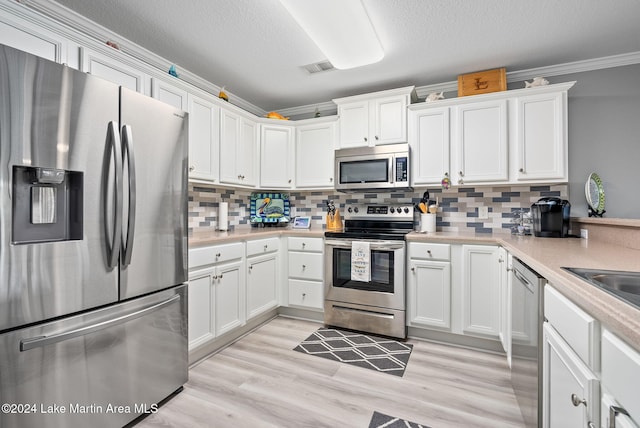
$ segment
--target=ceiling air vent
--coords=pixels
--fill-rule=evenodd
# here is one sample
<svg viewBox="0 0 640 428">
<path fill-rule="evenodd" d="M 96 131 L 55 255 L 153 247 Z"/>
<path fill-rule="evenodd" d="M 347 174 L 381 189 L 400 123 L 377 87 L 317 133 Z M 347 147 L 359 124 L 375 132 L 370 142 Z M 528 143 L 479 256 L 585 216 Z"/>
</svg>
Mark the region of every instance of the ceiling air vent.
<svg viewBox="0 0 640 428">
<path fill-rule="evenodd" d="M 327 60 L 323 61 L 303 66 L 303 67 L 307 72 L 311 74 L 333 70 L 335 69 L 331 62 Z"/>
</svg>

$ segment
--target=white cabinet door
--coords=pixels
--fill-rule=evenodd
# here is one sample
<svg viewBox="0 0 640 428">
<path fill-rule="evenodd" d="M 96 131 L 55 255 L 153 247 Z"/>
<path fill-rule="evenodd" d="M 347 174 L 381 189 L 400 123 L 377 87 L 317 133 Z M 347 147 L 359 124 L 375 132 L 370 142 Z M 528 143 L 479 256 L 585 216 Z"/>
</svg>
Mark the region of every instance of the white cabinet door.
<svg viewBox="0 0 640 428">
<path fill-rule="evenodd" d="M 507 99 L 472 103 L 456 106 L 455 132 L 453 150 L 454 151 L 452 173 L 455 184 L 486 183 L 508 181 L 508 150 L 507 127 Z"/>
<path fill-rule="evenodd" d="M 212 311 L 213 299 L 212 281 L 213 271 L 198 275 L 189 280 L 188 305 L 189 318 L 188 329 L 188 338 L 190 350 L 214 338 L 215 332 L 214 318 Z"/>
<path fill-rule="evenodd" d="M 374 145 L 396 143 L 407 143 L 407 96 L 393 96 L 374 100 L 369 108 L 373 110 L 374 116 L 371 122 L 369 135 Z"/>
<path fill-rule="evenodd" d="M 566 137 L 565 118 L 565 102 L 566 92 L 517 97 L 517 156 L 518 162 L 516 176 L 518 181 L 539 180 L 567 180 L 567 151 L 568 145 Z"/>
<path fill-rule="evenodd" d="M 505 249 L 501 247 L 498 252 L 499 272 L 499 327 L 499 336 L 504 350 L 507 356 L 507 361 L 510 368 L 512 364 L 512 348 L 511 337 L 512 327 L 511 323 L 512 313 L 512 302 L 511 298 L 512 288 L 510 271 L 511 271 L 512 256 Z M 525 307 L 523 302 L 523 305 L 518 307 Z"/>
<path fill-rule="evenodd" d="M 146 73 L 114 58 L 84 47 L 81 50 L 81 57 L 82 71 L 99 77 L 142 94 L 149 95 L 148 89 L 150 78 Z M 114 55 L 118 54 L 117 50 Z"/>
<path fill-rule="evenodd" d="M 296 188 L 334 188 L 334 155 L 336 136 L 336 122 L 297 126 L 295 145 L 295 154 L 296 158 L 295 165 L 296 170 L 295 183 Z"/>
<path fill-rule="evenodd" d="M 369 101 L 359 101 L 338 106 L 339 124 L 339 134 L 340 148 L 359 147 L 370 145 L 369 140 Z"/>
<path fill-rule="evenodd" d="M 219 127 L 220 111 L 219 107 L 213 103 L 209 101 L 189 93 L 188 98 L 189 126 L 189 177 L 214 182 L 219 181 L 219 167 L 220 131 Z"/>
<path fill-rule="evenodd" d="M 543 329 L 544 333 L 543 340 L 543 420 L 542 424 L 543 428 L 554 428 L 558 427 L 569 428 L 584 428 L 590 421 L 597 427 L 599 423 L 600 396 L 598 379 L 571 349 L 549 323 L 545 323 Z"/>
<path fill-rule="evenodd" d="M 410 260 L 409 287 L 409 317 L 411 325 L 419 326 L 436 327 L 440 329 L 449 329 L 451 325 L 451 266 L 450 262 Z"/>
<path fill-rule="evenodd" d="M 256 182 L 256 164 L 258 136 L 258 127 L 257 122 L 225 108 L 221 108 L 220 115 L 220 181 L 226 183 L 247 186 L 255 186 Z"/>
<path fill-rule="evenodd" d="M 152 97 L 183 111 L 188 111 L 188 95 L 186 91 L 177 87 L 166 81 L 156 78 L 152 78 Z"/>
<path fill-rule="evenodd" d="M 279 258 L 277 253 L 273 253 L 262 256 L 251 257 L 247 259 L 247 319 L 250 319 L 278 306 L 279 273 L 278 268 Z"/>
<path fill-rule="evenodd" d="M 215 293 L 214 300 L 215 304 L 214 307 L 215 327 L 216 337 L 221 335 L 245 324 L 246 316 L 244 261 L 238 261 L 219 265 L 216 269 L 216 273 L 213 277 L 213 281 Z"/>
<path fill-rule="evenodd" d="M 476 335 L 495 339 L 499 339 L 499 278 L 498 247 L 483 245 L 463 245 L 462 287 L 463 301 L 463 331 L 467 334 Z"/>
<path fill-rule="evenodd" d="M 450 174 L 450 107 L 432 108 L 421 110 L 416 110 L 409 112 L 409 143 L 412 149 L 412 180 L 414 185 L 440 185 L 442 179 Z"/>
<path fill-rule="evenodd" d="M 263 188 L 275 189 L 282 188 L 291 188 L 293 185 L 293 164 L 294 160 L 293 153 L 293 147 L 294 129 L 290 126 L 263 124 L 261 125 L 260 152 L 260 186 Z"/>
<path fill-rule="evenodd" d="M 62 37 L 43 28 L 32 28 L 31 24 L 13 22 L 9 20 L 5 22 L 0 22 L 0 43 L 43 58 L 54 62 L 63 63 L 67 62 L 66 53 L 66 42 Z"/>
</svg>

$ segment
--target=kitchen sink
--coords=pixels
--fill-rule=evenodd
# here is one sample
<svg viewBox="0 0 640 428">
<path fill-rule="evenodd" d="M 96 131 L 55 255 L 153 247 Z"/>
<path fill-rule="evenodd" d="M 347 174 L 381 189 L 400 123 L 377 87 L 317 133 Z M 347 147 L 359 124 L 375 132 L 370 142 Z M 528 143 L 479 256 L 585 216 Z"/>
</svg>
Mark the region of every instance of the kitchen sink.
<svg viewBox="0 0 640 428">
<path fill-rule="evenodd" d="M 620 271 L 563 267 L 566 270 L 586 281 L 640 309 L 640 272 Z"/>
</svg>

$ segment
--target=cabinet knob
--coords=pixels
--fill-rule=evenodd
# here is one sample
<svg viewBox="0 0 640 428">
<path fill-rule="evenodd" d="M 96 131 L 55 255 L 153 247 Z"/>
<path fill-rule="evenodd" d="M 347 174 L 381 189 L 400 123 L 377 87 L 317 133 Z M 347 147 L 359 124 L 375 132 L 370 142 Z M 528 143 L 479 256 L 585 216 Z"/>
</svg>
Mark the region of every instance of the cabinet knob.
<svg viewBox="0 0 640 428">
<path fill-rule="evenodd" d="M 571 394 L 571 401 L 574 406 L 577 407 L 582 404 L 586 406 L 587 406 L 587 403 L 585 399 L 581 399 L 575 394 Z"/>
<path fill-rule="evenodd" d="M 414 272 L 415 272 L 415 267 L 411 267 L 411 271 Z"/>
<path fill-rule="evenodd" d="M 221 253 L 216 253 L 215 256 L 217 258 L 219 258 L 221 255 Z"/>
<path fill-rule="evenodd" d="M 459 176 L 461 177 L 465 176 L 464 175 L 463 171 L 459 171 Z"/>
<path fill-rule="evenodd" d="M 333 177 L 330 177 L 329 180 L 331 183 L 333 181 Z"/>
<path fill-rule="evenodd" d="M 306 297 L 306 293 L 302 293 L 302 298 L 304 299 Z"/>
<path fill-rule="evenodd" d="M 264 245 L 264 251 L 267 251 L 268 247 L 268 245 Z"/>
<path fill-rule="evenodd" d="M 220 274 L 218 278 L 221 279 L 223 278 L 223 274 Z"/>
<path fill-rule="evenodd" d="M 292 183 L 292 179 L 290 179 L 289 178 L 288 183 Z"/>
<path fill-rule="evenodd" d="M 194 167 L 193 165 L 189 167 L 189 172 L 193 172 L 195 169 L 195 165 Z"/>
<path fill-rule="evenodd" d="M 431 250 L 427 250 L 427 252 L 428 256 L 432 257 L 433 256 Z"/>
<path fill-rule="evenodd" d="M 367 142 L 368 140 L 368 138 L 366 137 L 364 137 L 364 141 Z"/>
<path fill-rule="evenodd" d="M 302 248 L 304 249 L 306 245 L 307 244 L 303 242 L 302 244 Z"/>
<path fill-rule="evenodd" d="M 306 269 L 306 265 L 302 265 L 302 268 L 303 270 Z"/>
<path fill-rule="evenodd" d="M 519 171 L 520 173 L 524 173 L 524 168 L 520 168 Z"/>
<path fill-rule="evenodd" d="M 249 271 L 251 271 L 253 269 L 253 265 L 250 265 L 249 267 Z"/>
<path fill-rule="evenodd" d="M 379 138 L 376 134 L 375 139 L 375 140 L 379 140 Z"/>
</svg>

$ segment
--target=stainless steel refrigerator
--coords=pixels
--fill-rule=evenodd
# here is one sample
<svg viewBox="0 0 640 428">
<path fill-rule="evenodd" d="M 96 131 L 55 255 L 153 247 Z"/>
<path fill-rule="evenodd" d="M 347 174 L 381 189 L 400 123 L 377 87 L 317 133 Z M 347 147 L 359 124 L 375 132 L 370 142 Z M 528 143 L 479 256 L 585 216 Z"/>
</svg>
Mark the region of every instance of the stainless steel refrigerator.
<svg viewBox="0 0 640 428">
<path fill-rule="evenodd" d="M 153 99 L 67 67 L 0 45 L 0 308 L 0 426 L 4 428 L 89 426 L 94 427 L 116 427 L 125 425 L 143 413 L 155 411 L 159 402 L 181 388 L 188 378 L 187 297 L 187 114 Z"/>
</svg>

